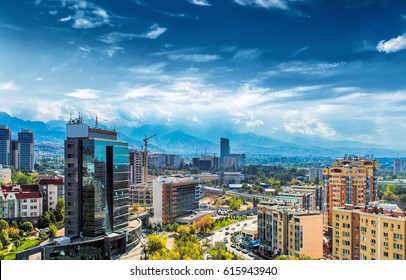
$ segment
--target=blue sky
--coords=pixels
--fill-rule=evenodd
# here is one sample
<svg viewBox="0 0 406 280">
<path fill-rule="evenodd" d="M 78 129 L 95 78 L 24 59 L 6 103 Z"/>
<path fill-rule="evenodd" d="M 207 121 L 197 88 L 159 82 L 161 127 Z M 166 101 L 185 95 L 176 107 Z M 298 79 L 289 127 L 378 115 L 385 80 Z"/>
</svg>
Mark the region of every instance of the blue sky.
<svg viewBox="0 0 406 280">
<path fill-rule="evenodd" d="M 406 72 L 406 2 L 401 0 L 173 0 L 131 0 L 109 1 L 59 0 L 1 1 L 0 17 L 0 110 L 22 119 L 43 120 L 67 120 L 71 113 L 81 112 L 107 123 L 121 123 L 136 126 L 151 124 L 183 125 L 202 130 L 217 126 L 226 127 L 235 132 L 251 132 L 281 139 L 303 136 L 331 139 L 352 140 L 378 144 L 397 149 L 406 147 Z"/>
</svg>

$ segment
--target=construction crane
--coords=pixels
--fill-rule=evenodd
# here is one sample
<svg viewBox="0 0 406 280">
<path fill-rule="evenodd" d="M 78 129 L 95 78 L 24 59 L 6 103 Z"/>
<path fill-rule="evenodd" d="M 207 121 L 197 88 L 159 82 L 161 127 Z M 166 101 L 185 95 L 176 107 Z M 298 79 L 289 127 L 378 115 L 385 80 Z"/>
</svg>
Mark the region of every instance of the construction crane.
<svg viewBox="0 0 406 280">
<path fill-rule="evenodd" d="M 148 138 L 146 134 L 144 140 L 143 138 L 144 146 L 144 154 L 143 158 L 144 174 L 144 181 L 147 182 L 148 174 L 148 140 L 156 136 L 156 134 L 154 134 L 150 136 Z"/>
</svg>

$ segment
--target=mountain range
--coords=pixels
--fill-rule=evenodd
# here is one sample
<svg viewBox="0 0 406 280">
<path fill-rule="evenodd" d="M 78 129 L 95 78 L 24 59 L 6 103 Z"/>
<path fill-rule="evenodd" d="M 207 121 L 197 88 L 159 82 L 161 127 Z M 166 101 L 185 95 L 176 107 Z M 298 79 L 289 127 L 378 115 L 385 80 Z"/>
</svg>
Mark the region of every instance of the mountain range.
<svg viewBox="0 0 406 280">
<path fill-rule="evenodd" d="M 176 126 L 160 125 L 144 125 L 137 127 L 115 125 L 119 135 L 119 139 L 128 142 L 131 149 L 143 149 L 143 143 L 142 139 L 146 136 L 157 135 L 149 140 L 148 147 L 150 151 L 172 153 L 184 155 L 199 155 L 204 153 L 219 154 L 219 137 L 230 138 L 231 153 L 244 153 L 252 155 L 269 155 L 302 156 L 312 155 L 338 157 L 347 154 L 355 154 L 359 155 L 372 154 L 377 157 L 398 157 L 406 155 L 406 151 L 389 149 L 376 145 L 354 141 L 327 140 L 315 137 L 297 137 L 288 142 L 265 136 L 257 135 L 253 133 L 241 133 L 230 131 L 226 128 L 203 131 L 180 125 Z M 22 129 L 30 129 L 35 135 L 36 148 L 41 150 L 49 148 L 61 151 L 63 147 L 63 141 L 66 137 L 65 130 L 66 122 L 57 120 L 45 122 L 22 120 L 0 111 L 0 125 L 7 125 L 13 132 L 13 138 L 17 138 L 17 133 Z M 95 123 L 94 119 L 87 119 L 86 122 L 91 126 Z"/>
</svg>

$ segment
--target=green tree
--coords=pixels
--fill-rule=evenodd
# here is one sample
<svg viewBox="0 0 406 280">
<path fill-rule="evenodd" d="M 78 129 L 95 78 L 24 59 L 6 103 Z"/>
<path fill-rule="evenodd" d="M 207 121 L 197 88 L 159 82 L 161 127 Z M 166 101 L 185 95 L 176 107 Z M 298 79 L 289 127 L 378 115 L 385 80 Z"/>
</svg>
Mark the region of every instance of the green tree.
<svg viewBox="0 0 406 280">
<path fill-rule="evenodd" d="M 319 185 L 320 181 L 320 179 L 318 175 L 315 177 L 314 183 L 315 185 Z"/>
<path fill-rule="evenodd" d="M 137 212 L 139 207 L 140 207 L 140 203 L 134 203 L 133 202 L 132 207 L 135 212 Z"/>
<path fill-rule="evenodd" d="M 151 255 L 165 248 L 166 248 L 166 238 L 164 237 L 162 237 L 156 234 L 152 234 L 147 237 L 147 241 L 146 245 L 147 249 Z"/>
<path fill-rule="evenodd" d="M 23 223 L 20 228 L 24 231 L 27 232 L 31 232 L 33 229 L 33 224 L 29 221 L 27 221 Z"/>
<path fill-rule="evenodd" d="M 400 201 L 402 204 L 406 204 L 406 194 L 401 194 L 399 197 Z"/>
<path fill-rule="evenodd" d="M 8 230 L 4 229 L 3 229 L 1 230 L 0 231 L 0 241 L 2 244 L 2 246 L 8 246 L 10 243 L 10 239 L 8 234 Z"/>
<path fill-rule="evenodd" d="M 56 228 L 55 224 L 50 224 L 49 227 L 50 235 L 51 237 L 55 237 L 57 235 L 58 231 L 57 226 Z"/>
<path fill-rule="evenodd" d="M 54 215 L 57 222 L 64 222 L 64 200 L 65 199 L 59 198 L 57 202 L 56 207 L 54 211 Z"/>
<path fill-rule="evenodd" d="M 17 239 L 21 236 L 19 236 L 20 232 L 20 229 L 18 227 L 12 226 L 7 229 L 8 232 L 8 236 L 12 239 Z"/>
<path fill-rule="evenodd" d="M 8 229 L 9 227 L 9 225 L 7 221 L 3 219 L 0 219 L 0 230 L 4 229 Z"/>
</svg>

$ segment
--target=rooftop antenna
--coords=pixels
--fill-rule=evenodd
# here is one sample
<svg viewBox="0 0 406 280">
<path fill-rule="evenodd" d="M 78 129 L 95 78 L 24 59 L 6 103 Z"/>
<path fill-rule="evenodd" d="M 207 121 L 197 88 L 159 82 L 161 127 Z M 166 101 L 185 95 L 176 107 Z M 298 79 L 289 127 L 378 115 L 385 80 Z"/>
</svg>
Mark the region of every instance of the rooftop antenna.
<svg viewBox="0 0 406 280">
<path fill-rule="evenodd" d="M 96 128 L 98 128 L 98 117 L 96 114 L 95 127 Z"/>
</svg>

